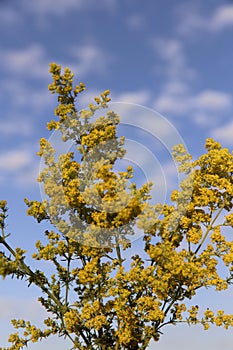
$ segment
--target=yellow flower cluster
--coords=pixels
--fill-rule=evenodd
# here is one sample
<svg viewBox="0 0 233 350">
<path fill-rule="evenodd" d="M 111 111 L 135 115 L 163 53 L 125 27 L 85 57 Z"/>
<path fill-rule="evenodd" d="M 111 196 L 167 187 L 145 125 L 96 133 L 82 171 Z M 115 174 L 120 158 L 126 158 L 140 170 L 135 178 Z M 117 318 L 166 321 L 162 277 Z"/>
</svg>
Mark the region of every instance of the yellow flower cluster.
<svg viewBox="0 0 233 350">
<path fill-rule="evenodd" d="M 61 66 L 53 63 L 50 68 L 53 80 L 48 89 L 59 97 L 55 113 L 59 120 L 52 120 L 47 126 L 49 130 L 59 130 L 63 141 L 73 141 L 76 150 L 58 156 L 49 141 L 42 137 L 38 154 L 44 161 L 45 166 L 38 179 L 44 186 L 46 200 L 41 202 L 25 200 L 28 207 L 28 213 L 38 221 L 47 220 L 54 226 L 54 230 L 44 232 L 48 243 L 36 242 L 36 251 L 32 257 L 37 260 L 44 260 L 53 270 L 49 278 L 40 270 L 33 271 L 25 262 L 25 251 L 20 248 L 12 249 L 6 241 L 5 231 L 7 214 L 6 201 L 0 201 L 0 222 L 1 232 L 0 243 L 12 256 L 0 251 L 0 274 L 4 277 L 8 275 L 25 278 L 29 285 L 33 283 L 41 289 L 43 296 L 38 299 L 51 316 L 44 320 L 46 328 L 42 330 L 23 320 L 12 320 L 14 328 L 23 330 L 20 336 L 18 332 L 9 336 L 10 350 L 20 350 L 30 342 L 37 342 L 54 333 L 71 341 L 73 349 L 134 350 L 147 349 L 152 338 L 158 342 L 163 326 L 183 322 L 202 325 L 207 330 L 211 324 L 227 328 L 233 325 L 233 317 L 220 310 L 215 313 L 208 308 L 201 317 L 198 305 L 187 307 L 187 302 L 202 288 L 212 287 L 219 291 L 227 289 L 233 281 L 233 241 L 231 235 L 233 224 L 233 154 L 212 139 L 206 139 L 206 152 L 194 162 L 182 144 L 174 147 L 174 158 L 185 177 L 178 188 L 171 193 L 171 203 L 151 205 L 150 198 L 151 182 L 138 188 L 133 181 L 133 170 L 130 165 L 126 170 L 117 172 L 114 163 L 125 155 L 124 138 L 117 137 L 117 126 L 120 121 L 119 116 L 112 111 L 108 111 L 105 116 L 96 117 L 95 112 L 107 107 L 110 91 L 106 90 L 85 109 L 78 111 L 76 107 L 76 96 L 86 89 L 84 83 L 73 86 L 74 74 L 67 68 L 61 73 Z M 143 254 L 130 256 L 122 252 L 131 246 L 127 236 L 135 234 L 136 226 L 143 231 Z"/>
</svg>

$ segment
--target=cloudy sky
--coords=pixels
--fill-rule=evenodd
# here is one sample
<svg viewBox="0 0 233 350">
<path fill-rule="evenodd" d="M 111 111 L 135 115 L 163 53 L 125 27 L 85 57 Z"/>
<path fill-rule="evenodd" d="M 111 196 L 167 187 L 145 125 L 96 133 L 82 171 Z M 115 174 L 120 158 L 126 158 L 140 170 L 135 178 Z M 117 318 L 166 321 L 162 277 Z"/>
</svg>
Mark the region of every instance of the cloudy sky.
<svg viewBox="0 0 233 350">
<path fill-rule="evenodd" d="M 167 190 L 175 186 L 178 180 L 170 154 L 172 145 L 183 141 L 195 159 L 203 152 L 203 145 L 207 137 L 213 137 L 227 147 L 233 149 L 233 41 L 233 2 L 229 0 L 178 0 L 38 0 L 0 0 L 0 7 L 0 169 L 0 198 L 8 200 L 10 210 L 8 223 L 11 245 L 24 247 L 30 251 L 33 242 L 41 237 L 44 228 L 25 215 L 24 197 L 31 199 L 41 199 L 40 190 L 36 182 L 40 164 L 37 155 L 39 137 L 50 137 L 45 123 L 53 118 L 53 110 L 56 104 L 55 97 L 49 94 L 46 87 L 50 81 L 48 70 L 49 63 L 54 62 L 71 67 L 77 75 L 77 82 L 82 81 L 87 84 L 87 93 L 79 99 L 80 106 L 84 106 L 91 101 L 92 97 L 106 89 L 110 89 L 114 108 L 121 114 L 124 126 L 120 130 L 127 136 L 128 160 L 142 170 L 144 177 L 156 181 L 160 191 L 157 198 L 165 198 Z M 35 301 L 38 295 L 38 289 L 27 289 L 25 282 L 8 279 L 0 282 L 0 331 L 0 346 L 6 345 L 7 334 L 10 328 L 6 324 L 14 317 L 25 317 L 37 322 L 43 318 L 43 312 Z M 160 343 L 151 345 L 151 349 L 163 350 L 167 349 L 180 350 L 187 349 L 187 341 L 189 350 L 210 348 L 216 350 L 223 346 L 227 349 L 232 349 L 233 333 L 213 328 L 205 334 L 201 329 L 178 326 L 166 331 Z M 230 294 L 225 298 L 212 294 L 208 298 L 219 308 L 225 306 L 232 309 Z M 45 344 L 59 350 L 69 349 L 68 345 L 60 340 L 52 339 Z M 204 293 L 197 299 L 206 304 L 206 297 Z M 29 349 L 41 349 L 41 345 L 33 345 Z"/>
</svg>

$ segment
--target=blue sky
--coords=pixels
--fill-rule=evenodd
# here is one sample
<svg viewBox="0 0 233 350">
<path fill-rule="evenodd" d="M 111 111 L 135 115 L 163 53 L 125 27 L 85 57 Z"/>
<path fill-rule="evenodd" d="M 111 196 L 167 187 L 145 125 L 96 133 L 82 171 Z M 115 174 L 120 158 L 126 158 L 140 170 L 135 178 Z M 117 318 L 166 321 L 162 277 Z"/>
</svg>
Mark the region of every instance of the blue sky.
<svg viewBox="0 0 233 350">
<path fill-rule="evenodd" d="M 39 160 L 36 154 L 40 137 L 50 137 L 45 124 L 52 118 L 56 100 L 46 89 L 50 79 L 48 68 L 50 61 L 71 67 L 77 75 L 77 80 L 87 84 L 87 93 L 80 97 L 80 106 L 85 106 L 96 94 L 110 88 L 113 102 L 117 102 L 125 124 L 121 131 L 126 133 L 129 151 L 128 160 L 143 170 L 145 178 L 158 176 L 157 183 L 165 192 L 175 186 L 178 180 L 176 170 L 170 156 L 170 143 L 182 140 L 195 158 L 202 153 L 206 137 L 213 137 L 229 148 L 233 149 L 233 65 L 233 2 L 229 0 L 208 0 L 204 1 L 139 0 L 1 0 L 0 5 L 0 154 L 0 198 L 8 200 L 9 208 L 8 230 L 12 233 L 10 240 L 14 246 L 22 246 L 30 251 L 33 242 L 40 238 L 45 227 L 37 224 L 25 215 L 24 197 L 40 199 L 41 195 L 36 179 L 39 169 Z M 0 281 L 0 296 L 1 314 L 0 319 L 1 339 L 0 346 L 4 346 L 10 328 L 5 325 L 11 318 L 20 316 L 38 321 L 44 316 L 35 301 L 39 292 L 34 288 L 27 289 L 25 282 L 8 280 Z M 189 343 L 189 350 L 210 348 L 216 350 L 221 347 L 232 349 L 233 333 L 213 328 L 208 333 L 193 327 L 178 326 L 172 329 L 167 329 L 159 344 L 151 345 L 151 349 L 186 349 Z M 232 307 L 232 297 L 229 292 L 224 298 L 213 293 L 210 298 L 216 307 Z M 70 349 L 60 340 L 52 340 L 45 344 L 58 349 Z M 197 299 L 206 304 L 207 299 L 204 293 Z M 33 345 L 28 349 L 42 349 L 41 345 Z M 134 108 L 128 111 L 128 103 L 133 104 Z M 135 107 L 142 117 L 136 117 Z"/>
</svg>

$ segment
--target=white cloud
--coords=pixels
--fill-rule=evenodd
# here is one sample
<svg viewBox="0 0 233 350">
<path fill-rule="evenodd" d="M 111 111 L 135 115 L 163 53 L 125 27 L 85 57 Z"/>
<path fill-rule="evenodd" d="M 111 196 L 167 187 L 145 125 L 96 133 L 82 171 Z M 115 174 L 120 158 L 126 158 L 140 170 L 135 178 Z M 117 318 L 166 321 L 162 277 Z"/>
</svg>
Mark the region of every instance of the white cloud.
<svg viewBox="0 0 233 350">
<path fill-rule="evenodd" d="M 228 94 L 220 91 L 208 90 L 204 90 L 196 96 L 193 100 L 193 106 L 201 109 L 216 110 L 221 110 L 227 108 L 231 106 L 232 100 L 231 95 Z"/>
<path fill-rule="evenodd" d="M 11 105 L 11 108 L 15 108 L 17 115 L 19 114 L 18 110 L 22 107 L 32 108 L 41 111 L 45 109 L 52 102 L 50 94 L 47 89 L 47 85 L 50 80 L 49 69 L 49 59 L 43 46 L 39 44 L 32 44 L 22 48 L 14 49 L 6 49 L 1 51 L 1 65 L 6 77 L 3 75 L 0 80 L 0 99 L 3 106 Z M 32 89 L 32 83 L 31 79 L 35 80 L 35 83 Z M 5 128 L 7 127 L 5 123 Z"/>
<path fill-rule="evenodd" d="M 160 94 L 155 102 L 154 107 L 158 112 L 170 112 L 176 114 L 182 114 L 186 112 L 190 103 L 189 83 L 195 79 L 197 75 L 195 71 L 188 66 L 185 50 L 182 42 L 177 39 L 163 39 L 159 38 L 152 41 L 152 47 L 156 50 L 156 55 L 160 56 L 163 62 L 161 71 L 162 71 L 165 77 L 165 82 Z"/>
<path fill-rule="evenodd" d="M 184 58 L 182 43 L 179 40 L 175 39 L 155 39 L 154 44 L 155 49 L 156 49 L 160 56 L 166 60 L 172 60 L 174 57 L 175 56 L 177 60 L 183 64 L 185 59 Z"/>
<path fill-rule="evenodd" d="M 43 111 L 46 107 L 50 106 L 53 101 L 49 92 L 47 89 L 47 83 L 43 83 L 43 84 L 40 88 L 37 86 L 32 87 L 31 83 L 27 83 L 25 80 L 20 77 L 9 76 L 7 79 L 0 80 L 0 100 L 3 106 L 5 106 L 6 102 L 11 105 L 11 110 L 12 108 L 15 110 L 15 114 L 19 116 L 19 109 L 22 107 L 27 107 L 27 111 L 30 108 L 37 111 Z M 25 119 L 24 115 L 21 119 Z M 48 78 L 49 76 L 48 72 L 47 74 Z M 16 120 L 16 118 L 13 119 Z"/>
<path fill-rule="evenodd" d="M 151 44 L 155 51 L 157 56 L 158 54 L 162 59 L 164 61 L 165 65 L 164 71 L 170 80 L 180 81 L 183 79 L 192 79 L 197 75 L 192 68 L 188 67 L 184 48 L 183 44 L 180 40 L 176 39 L 164 39 L 160 38 L 158 39 L 152 40 Z"/>
<path fill-rule="evenodd" d="M 192 8 L 190 11 L 190 9 L 184 13 L 181 13 L 182 16 L 177 27 L 177 29 L 178 33 L 186 36 L 195 33 L 199 30 L 207 29 L 208 25 L 207 26 L 207 22 L 209 22 L 209 19 L 205 18 L 195 9 Z"/>
<path fill-rule="evenodd" d="M 189 99 L 184 96 L 179 97 L 171 95 L 164 93 L 162 93 L 156 100 L 154 104 L 154 108 L 159 112 L 166 112 L 171 113 L 176 115 L 179 114 L 185 114 L 188 110 L 190 108 Z"/>
<path fill-rule="evenodd" d="M 29 12 L 46 15 L 47 14 L 60 15 L 64 15 L 66 12 L 71 11 L 75 9 L 80 9 L 83 5 L 84 0 L 48 0 L 32 1 L 28 2 L 27 0 L 23 0 L 22 4 L 27 11 Z"/>
<path fill-rule="evenodd" d="M 219 124 L 219 114 L 217 113 L 211 113 L 211 116 L 209 111 L 203 111 L 199 110 L 192 113 L 192 119 L 198 127 L 199 126 L 205 128 L 209 128 L 209 127 L 213 128 Z M 210 118 L 211 120 L 211 125 L 210 124 Z"/>
<path fill-rule="evenodd" d="M 32 155 L 29 151 L 25 150 L 8 150 L 10 151 L 1 152 L 0 155 L 0 170 L 2 171 L 9 172 L 13 172 L 21 170 L 21 169 L 26 167 L 31 164 L 32 160 Z"/>
<path fill-rule="evenodd" d="M 31 134 L 33 130 L 32 124 L 25 120 L 24 121 L 22 116 L 21 120 L 15 120 L 9 121 L 11 120 L 0 121 L 0 135 L 3 136 L 8 136 L 20 135 L 27 136 Z"/>
<path fill-rule="evenodd" d="M 110 55 L 103 51 L 101 48 L 96 45 L 86 44 L 87 45 L 80 46 L 71 50 L 70 53 L 74 60 L 78 62 L 74 64 L 69 65 L 73 71 L 80 72 L 83 74 L 95 73 L 100 74 L 105 72 L 111 59 Z"/>
<path fill-rule="evenodd" d="M 201 30 L 202 31 L 216 32 L 233 26 L 233 4 L 224 4 L 214 9 L 212 13 L 206 16 L 203 15 L 195 9 L 190 9 L 190 11 L 186 11 L 185 16 L 182 13 L 182 19 L 179 24 L 177 29 L 179 33 L 185 35 L 189 35 Z"/>
<path fill-rule="evenodd" d="M 189 91 L 190 90 L 188 85 L 184 82 L 177 80 L 173 80 L 166 82 L 163 88 L 163 92 L 170 95 L 178 95 L 182 94 L 183 95 L 188 93 Z"/>
<path fill-rule="evenodd" d="M 26 77 L 30 76 L 31 77 L 41 78 L 48 77 L 48 68 L 49 62 L 46 56 L 45 49 L 40 44 L 34 44 L 27 47 L 19 49 L 9 49 L 1 51 L 1 63 L 5 70 L 15 75 L 20 75 Z"/>
<path fill-rule="evenodd" d="M 30 13 L 38 15 L 55 15 L 62 16 L 69 12 L 77 10 L 81 11 L 97 9 L 101 7 L 101 9 L 108 10 L 114 10 L 116 5 L 116 0 L 99 0 L 97 3 L 96 0 L 87 0 L 89 1 L 83 0 L 45 0 L 35 1 L 21 0 L 24 10 Z"/>
<path fill-rule="evenodd" d="M 113 101 L 116 101 L 122 103 L 131 103 L 136 104 L 143 105 L 147 104 L 150 98 L 150 94 L 149 91 L 143 90 L 139 90 L 141 91 L 134 91 L 124 92 L 120 94 L 118 94 L 114 99 L 113 97 Z"/>
<path fill-rule="evenodd" d="M 69 0 L 41 0 L 35 1 L 21 0 L 19 1 L 14 1 L 14 6 L 9 7 L 5 6 L 1 6 L 0 17 L 0 22 L 5 28 L 14 26 L 14 30 L 19 24 L 24 24 L 28 20 L 26 16 L 30 16 L 38 27 L 45 32 L 50 29 L 51 24 L 51 18 L 54 17 L 63 18 L 71 13 L 75 13 L 79 16 L 86 12 L 100 12 L 114 13 L 117 7 L 118 1 L 116 0 Z M 4 1 L 7 6 L 7 2 L 11 3 L 12 1 L 8 1 Z"/>
<path fill-rule="evenodd" d="M 215 128 L 216 129 L 212 130 L 211 135 L 214 139 L 215 138 L 224 143 L 226 143 L 232 147 L 233 147 L 233 122 L 229 122 L 231 123 L 226 124 L 221 127 Z"/>
<path fill-rule="evenodd" d="M 196 93 L 191 90 L 191 83 L 197 76 L 196 72 L 189 66 L 183 44 L 179 39 L 155 39 L 152 44 L 158 55 L 160 56 L 164 63 L 163 74 L 165 77 L 165 82 L 160 92 L 153 105 L 154 108 L 160 113 L 168 113 L 172 115 L 185 116 L 191 118 L 192 121 L 198 125 L 207 126 L 207 120 L 209 123 L 210 114 L 211 112 L 211 118 L 215 123 L 220 117 L 216 118 L 217 113 L 229 111 L 229 110 L 232 105 L 232 96 L 229 94 L 223 91 L 208 89 L 204 89 Z M 203 121 L 203 116 L 205 117 Z"/>
<path fill-rule="evenodd" d="M 183 47 L 180 41 L 175 39 L 155 39 L 152 44 L 157 53 L 163 60 L 167 65 L 168 71 L 167 69 L 167 74 L 172 75 L 172 76 L 177 74 L 182 67 L 184 67 L 185 63 L 185 58 L 183 50 Z"/>
<path fill-rule="evenodd" d="M 209 28 L 211 28 L 214 30 L 220 30 L 226 28 L 230 26 L 233 26 L 233 5 L 229 4 L 227 5 L 223 5 L 217 8 L 213 14 L 210 23 Z"/>
<path fill-rule="evenodd" d="M 5 152 L 1 151 L 0 156 L 0 181 L 1 185 L 5 186 L 9 186 L 9 182 L 15 188 L 29 188 L 36 186 L 38 187 L 37 179 L 39 174 L 39 157 L 36 157 L 36 152 L 34 152 L 34 145 L 28 145 L 28 149 L 23 149 L 6 150 Z"/>
<path fill-rule="evenodd" d="M 138 13 L 136 13 L 131 15 L 126 19 L 126 23 L 129 28 L 133 30 L 138 30 L 142 29 L 145 25 L 145 17 Z"/>
<path fill-rule="evenodd" d="M 209 111 L 213 112 L 217 112 L 225 110 L 230 108 L 232 104 L 232 99 L 231 95 L 221 91 L 211 90 L 204 90 L 195 95 L 190 94 L 192 93 L 184 94 L 176 94 L 164 92 L 159 96 L 155 102 L 154 107 L 159 111 L 172 113 L 176 115 L 179 114 L 184 114 L 196 111 L 208 112 Z"/>
<path fill-rule="evenodd" d="M 46 315 L 45 311 L 43 309 L 39 303 L 33 299 L 28 299 L 17 297 L 6 297 L 1 296 L 0 305 L 1 310 L 0 319 L 4 320 L 6 318 L 15 318 L 20 317 L 20 318 L 24 317 L 27 319 L 33 319 L 39 321 L 41 320 L 41 317 L 45 317 Z M 22 316 L 22 312 L 23 314 L 25 316 Z"/>
</svg>

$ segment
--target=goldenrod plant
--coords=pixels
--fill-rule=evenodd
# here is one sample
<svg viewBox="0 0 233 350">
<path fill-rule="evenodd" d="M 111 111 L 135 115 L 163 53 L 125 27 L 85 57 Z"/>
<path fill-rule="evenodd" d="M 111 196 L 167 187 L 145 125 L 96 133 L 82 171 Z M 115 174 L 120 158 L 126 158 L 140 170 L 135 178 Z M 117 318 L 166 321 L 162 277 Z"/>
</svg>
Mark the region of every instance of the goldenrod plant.
<svg viewBox="0 0 233 350">
<path fill-rule="evenodd" d="M 26 280 L 40 289 L 41 295 L 38 300 L 48 313 L 43 330 L 25 320 L 11 320 L 17 331 L 9 336 L 9 350 L 23 349 L 31 343 L 39 342 L 53 334 L 70 340 L 71 349 L 126 350 L 147 349 L 151 340 L 158 341 L 165 326 L 185 322 L 189 324 L 201 324 L 207 330 L 211 324 L 227 328 L 233 325 L 233 315 L 227 314 L 222 310 L 215 312 L 208 308 L 201 313 L 197 304 L 192 305 L 192 299 L 200 289 L 211 287 L 219 291 L 228 289 L 233 279 L 233 243 L 232 238 L 233 216 L 232 209 L 233 187 L 233 154 L 212 139 L 206 139 L 206 152 L 194 161 L 183 145 L 175 146 L 173 155 L 184 177 L 178 190 L 173 190 L 169 204 L 150 204 L 151 182 L 139 188 L 133 180 L 134 174 L 131 165 L 123 171 L 116 171 L 116 162 L 125 156 L 124 137 L 117 136 L 117 126 L 120 122 L 119 116 L 112 111 L 107 111 L 104 116 L 98 116 L 98 111 L 104 111 L 110 101 L 109 90 L 105 91 L 86 108 L 79 111 L 76 106 L 79 94 L 85 89 L 84 83 L 74 86 L 72 72 L 66 67 L 62 73 L 60 64 L 51 63 L 50 70 L 54 82 L 48 86 L 50 91 L 58 96 L 58 105 L 55 111 L 56 119 L 48 123 L 48 129 L 59 134 L 64 143 L 71 142 L 73 150 L 59 155 L 49 140 L 41 139 L 39 155 L 44 163 L 38 179 L 43 186 L 44 196 L 42 202 L 25 199 L 28 209 L 27 213 L 39 221 L 48 221 L 48 230 L 44 231 L 48 243 L 36 242 L 36 251 L 33 255 L 33 259 L 49 261 L 54 268 L 54 273 L 50 276 L 46 272 L 29 266 L 26 261 L 26 251 L 20 248 L 12 248 L 6 229 L 7 204 L 5 200 L 0 201 L 0 221 L 1 233 L 0 272 L 3 278 L 10 276 Z M 129 256 L 132 237 L 139 228 L 143 233 L 142 251 Z"/>
</svg>

